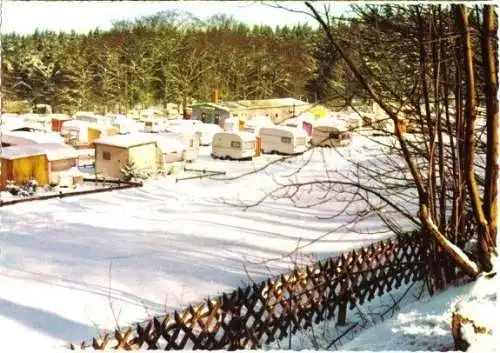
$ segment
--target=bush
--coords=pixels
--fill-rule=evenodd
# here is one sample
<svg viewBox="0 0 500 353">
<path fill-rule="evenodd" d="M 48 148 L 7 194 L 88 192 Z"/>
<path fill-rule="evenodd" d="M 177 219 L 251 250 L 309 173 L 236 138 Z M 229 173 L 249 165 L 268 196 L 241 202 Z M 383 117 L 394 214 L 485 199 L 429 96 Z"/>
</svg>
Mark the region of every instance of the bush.
<svg viewBox="0 0 500 353">
<path fill-rule="evenodd" d="M 121 168 L 122 178 L 122 180 L 126 181 L 143 180 L 147 179 L 153 175 L 152 171 L 148 169 L 138 169 L 132 161 L 129 161 L 125 166 Z"/>
</svg>

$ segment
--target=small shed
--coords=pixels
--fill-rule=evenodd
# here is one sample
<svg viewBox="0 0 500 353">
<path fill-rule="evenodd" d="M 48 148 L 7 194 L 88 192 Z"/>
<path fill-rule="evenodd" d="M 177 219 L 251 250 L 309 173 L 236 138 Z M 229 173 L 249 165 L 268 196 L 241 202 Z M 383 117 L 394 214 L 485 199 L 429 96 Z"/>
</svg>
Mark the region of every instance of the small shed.
<svg viewBox="0 0 500 353">
<path fill-rule="evenodd" d="M 98 176 L 106 178 L 120 179 L 123 175 L 122 170 L 128 163 L 132 163 L 138 171 L 145 171 L 154 173 L 158 170 L 157 151 L 157 144 L 155 135 L 139 133 L 135 134 L 106 136 L 94 141 L 95 149 L 95 171 Z"/>
<path fill-rule="evenodd" d="M 76 169 L 78 161 L 78 153 L 71 147 L 63 144 L 51 143 L 45 143 L 43 144 L 38 144 L 14 146 L 3 148 L 0 154 L 1 173 L 0 174 L 0 186 L 2 190 L 7 186 L 8 182 L 12 180 L 16 184 L 21 184 L 34 179 L 40 185 L 58 185 L 62 175 L 67 175 L 70 171 L 75 171 L 75 177 L 77 173 Z"/>
<path fill-rule="evenodd" d="M 57 132 L 61 132 L 63 124 L 66 121 L 73 120 L 71 119 L 73 118 L 68 115 L 64 114 L 53 114 L 51 115 L 52 127 L 52 131 Z"/>
<path fill-rule="evenodd" d="M 192 113 L 191 115 L 193 119 L 199 120 L 205 123 L 210 123 L 218 125 L 223 126 L 225 120 L 230 117 L 230 109 L 226 107 L 213 103 L 200 103 L 191 105 Z"/>
</svg>

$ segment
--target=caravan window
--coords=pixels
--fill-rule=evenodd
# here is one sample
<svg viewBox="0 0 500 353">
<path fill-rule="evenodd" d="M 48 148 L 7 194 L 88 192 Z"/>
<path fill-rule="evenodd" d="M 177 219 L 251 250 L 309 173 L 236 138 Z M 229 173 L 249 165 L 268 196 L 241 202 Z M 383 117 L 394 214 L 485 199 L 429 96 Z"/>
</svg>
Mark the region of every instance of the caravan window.
<svg viewBox="0 0 500 353">
<path fill-rule="evenodd" d="M 291 142 L 291 137 L 281 137 L 281 142 L 286 144 L 290 144 Z"/>
<path fill-rule="evenodd" d="M 237 141 L 231 141 L 231 148 L 241 148 L 241 142 Z"/>
</svg>

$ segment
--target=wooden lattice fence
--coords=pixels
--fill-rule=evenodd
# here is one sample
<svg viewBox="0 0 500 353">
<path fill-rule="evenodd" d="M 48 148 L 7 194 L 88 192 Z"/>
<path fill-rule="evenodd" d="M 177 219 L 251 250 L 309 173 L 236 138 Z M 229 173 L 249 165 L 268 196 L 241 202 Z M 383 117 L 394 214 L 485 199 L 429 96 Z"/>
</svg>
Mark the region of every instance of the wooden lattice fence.
<svg viewBox="0 0 500 353">
<path fill-rule="evenodd" d="M 405 235 L 383 241 L 364 248 L 346 253 L 337 258 L 333 258 L 304 267 L 285 275 L 241 288 L 197 306 L 190 306 L 182 312 L 178 312 L 121 330 L 116 330 L 113 338 L 107 334 L 102 338 L 93 338 L 91 345 L 82 341 L 81 348 L 91 347 L 98 349 L 122 348 L 127 349 L 162 349 L 166 350 L 195 349 L 232 349 L 260 347 L 262 343 L 269 343 L 327 319 L 335 319 L 340 323 L 345 322 L 348 309 L 363 303 L 412 281 L 422 280 L 426 274 L 425 258 L 428 253 L 423 236 L 416 231 Z"/>
</svg>

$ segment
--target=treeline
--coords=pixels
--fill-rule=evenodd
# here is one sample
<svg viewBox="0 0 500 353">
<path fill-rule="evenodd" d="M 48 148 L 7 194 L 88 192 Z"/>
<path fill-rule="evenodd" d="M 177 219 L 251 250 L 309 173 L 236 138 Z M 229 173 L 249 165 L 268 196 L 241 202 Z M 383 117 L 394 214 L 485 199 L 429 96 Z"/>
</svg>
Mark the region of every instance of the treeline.
<svg viewBox="0 0 500 353">
<path fill-rule="evenodd" d="M 2 42 L 2 87 L 4 100 L 27 100 L 33 104 L 45 103 L 53 106 L 54 111 L 99 110 L 127 111 L 138 104 L 149 106 L 169 103 L 188 104 L 192 100 L 209 100 L 214 89 L 219 88 L 224 100 L 249 99 L 289 96 L 306 99 L 312 97 L 307 88 L 311 75 L 317 66 L 313 56 L 319 33 L 307 25 L 297 25 L 289 27 L 247 26 L 221 14 L 202 22 L 185 13 L 165 12 L 135 20 L 116 22 L 110 31 L 94 30 L 86 34 L 39 31 L 27 36 L 12 34 L 5 35 Z"/>
</svg>

